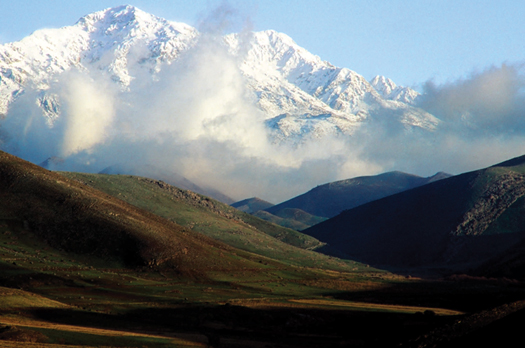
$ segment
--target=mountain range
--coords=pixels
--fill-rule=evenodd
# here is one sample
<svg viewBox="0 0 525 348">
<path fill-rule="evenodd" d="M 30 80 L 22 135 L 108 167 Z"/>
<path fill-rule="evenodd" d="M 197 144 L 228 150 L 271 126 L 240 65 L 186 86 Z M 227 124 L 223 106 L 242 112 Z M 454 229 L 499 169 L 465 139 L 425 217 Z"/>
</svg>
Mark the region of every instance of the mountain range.
<svg viewBox="0 0 525 348">
<path fill-rule="evenodd" d="M 386 77 L 378 76 L 369 81 L 354 71 L 335 66 L 299 46 L 288 35 L 270 30 L 223 35 L 218 31 L 197 29 L 183 23 L 172 22 L 127 5 L 107 9 L 84 16 L 73 25 L 57 29 L 41 29 L 19 41 L 0 45 L 0 149 L 35 163 L 45 163 L 48 169 L 100 172 L 109 168 L 126 168 L 126 173 L 156 177 L 232 204 L 240 194 L 223 193 L 236 185 L 231 178 L 240 175 L 237 164 L 255 160 L 260 169 L 288 173 L 311 161 L 329 158 L 345 159 L 347 143 L 353 141 L 352 148 L 359 148 L 358 130 L 363 134 L 373 134 L 378 124 L 388 123 L 389 128 L 416 134 L 434 133 L 442 121 L 415 105 L 420 95 L 415 90 L 397 85 Z M 246 191 L 251 173 L 244 173 L 239 190 Z M 210 180 L 211 173 L 221 173 L 215 181 Z M 231 158 L 227 161 L 220 160 L 226 151 Z M 348 175 L 333 173 L 331 179 Z M 218 153 L 203 150 L 207 145 Z M 194 161 L 195 156 L 205 157 L 203 161 Z M 205 170 L 195 168 L 195 163 L 201 164 Z"/>
<path fill-rule="evenodd" d="M 289 208 L 300 209 L 313 215 L 328 218 L 334 217 L 343 211 L 396 193 L 410 189 L 452 176 L 449 174 L 440 172 L 430 177 L 424 178 L 416 175 L 399 172 L 388 172 L 379 175 L 359 177 L 343 180 L 317 186 L 311 190 L 303 194 L 281 203 L 264 209 L 268 212 L 275 214 L 284 209 Z"/>
<path fill-rule="evenodd" d="M 305 193 L 275 205 L 255 197 L 230 204 L 235 208 L 254 215 L 264 220 L 297 230 L 303 230 L 334 216 L 345 210 L 350 209 L 374 200 L 452 176 L 442 172 L 426 178 L 401 172 L 387 172 L 379 175 L 360 177 L 323 184 Z"/>
<path fill-rule="evenodd" d="M 436 128 L 439 122 L 435 117 L 412 105 L 419 94 L 412 89 L 398 86 L 388 78 L 379 76 L 368 82 L 360 75 L 348 69 L 336 67 L 300 47 L 287 35 L 269 30 L 248 35 L 232 34 L 221 37 L 221 42 L 239 62 L 238 66 L 257 105 L 262 112 L 262 121 L 273 130 L 275 139 L 284 140 L 309 135 L 317 137 L 328 131 L 350 134 L 368 119 L 387 113 L 407 127 L 415 127 L 431 130 Z M 208 33 L 201 33 L 194 28 L 182 23 L 171 22 L 144 12 L 132 6 L 121 6 L 90 14 L 80 19 L 75 25 L 58 29 L 42 29 L 18 42 L 0 45 L 0 115 L 7 115 L 12 104 L 30 88 L 36 89 L 35 102 L 39 105 L 47 123 L 51 125 L 63 113 L 62 100 L 55 94 L 49 92 L 50 87 L 61 74 L 72 69 L 83 71 L 98 71 L 110 77 L 120 90 L 127 91 L 136 88 L 134 84 L 138 78 L 157 79 L 166 65 L 178 59 Z"/>
<path fill-rule="evenodd" d="M 447 178 L 376 200 L 345 211 L 335 217 L 303 231 L 337 248 L 350 258 L 382 267 L 440 269 L 449 272 L 465 272 L 487 276 L 499 276 L 522 277 L 524 236 L 522 225 L 523 216 L 525 157 L 522 156 L 490 167 Z"/>
</svg>

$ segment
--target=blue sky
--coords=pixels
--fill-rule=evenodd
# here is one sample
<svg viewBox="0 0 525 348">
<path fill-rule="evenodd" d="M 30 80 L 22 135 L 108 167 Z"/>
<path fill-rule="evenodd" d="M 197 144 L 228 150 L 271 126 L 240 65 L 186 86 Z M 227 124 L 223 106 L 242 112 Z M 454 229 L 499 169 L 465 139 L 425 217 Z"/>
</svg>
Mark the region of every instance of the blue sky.
<svg viewBox="0 0 525 348">
<path fill-rule="evenodd" d="M 399 84 L 418 88 L 429 79 L 439 84 L 468 77 L 470 73 L 482 71 L 492 66 L 521 63 L 525 58 L 525 1 L 507 0 L 492 1 L 480 0 L 373 0 L 362 1 L 342 0 L 313 1 L 309 0 L 230 0 L 229 4 L 238 10 L 240 23 L 235 28 L 240 28 L 245 19 L 249 19 L 254 31 L 272 29 L 288 34 L 301 46 L 337 66 L 349 68 L 370 79 L 376 75 L 387 76 Z M 73 24 L 83 15 L 110 7 L 125 4 L 127 0 L 38 0 L 0 0 L 0 42 L 4 43 L 18 40 L 35 30 L 45 27 L 60 27 Z M 225 1 L 207 0 L 128 0 L 127 2 L 145 11 L 167 19 L 194 25 L 208 13 Z"/>
</svg>

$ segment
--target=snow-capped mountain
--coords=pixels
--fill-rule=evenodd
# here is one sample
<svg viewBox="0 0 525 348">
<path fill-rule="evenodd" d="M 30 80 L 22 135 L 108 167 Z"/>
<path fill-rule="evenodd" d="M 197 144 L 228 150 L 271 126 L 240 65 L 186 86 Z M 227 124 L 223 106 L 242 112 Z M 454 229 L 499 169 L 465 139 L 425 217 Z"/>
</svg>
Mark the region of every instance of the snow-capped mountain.
<svg viewBox="0 0 525 348">
<path fill-rule="evenodd" d="M 27 87 L 33 86 L 42 91 L 48 90 L 50 83 L 62 73 L 73 68 L 84 70 L 95 68 L 110 74 L 113 80 L 123 88 L 127 88 L 133 78 L 131 69 L 138 65 L 150 70 L 152 74 L 156 73 L 161 62 L 175 60 L 180 53 L 188 48 L 198 35 L 195 29 L 185 24 L 172 22 L 153 16 L 131 6 L 123 6 L 94 13 L 81 18 L 75 25 L 58 29 L 45 29 L 39 30 L 18 42 L 0 45 L 0 115 L 5 115 L 10 105 Z M 43 92 L 41 104 L 48 117 L 57 116 L 55 111 L 49 108 L 57 106 L 53 103 L 45 103 L 47 96 Z"/>
<path fill-rule="evenodd" d="M 276 142 L 290 140 L 294 142 L 321 137 L 326 133 L 349 135 L 368 121 L 378 117 L 390 117 L 406 128 L 416 128 L 431 131 L 437 128 L 440 120 L 414 105 L 419 93 L 411 89 L 398 86 L 388 78 L 378 76 L 369 82 L 360 75 L 346 68 L 336 67 L 300 47 L 287 35 L 269 30 L 250 34 L 233 34 L 223 37 L 222 41 L 236 61 L 254 102 L 262 112 L 262 122 L 269 127 Z M 194 28 L 185 24 L 172 22 L 149 14 L 131 6 L 122 6 L 90 14 L 80 19 L 75 25 L 57 29 L 41 29 L 18 42 L 0 45 L 0 116 L 5 117 L 15 101 L 30 88 L 36 91 L 36 100 L 48 125 L 52 127 L 55 120 L 60 117 L 62 100 L 49 88 L 63 73 L 75 69 L 81 71 L 97 71 L 109 77 L 122 93 L 132 91 L 138 79 L 156 80 L 171 63 L 178 60 L 184 52 L 193 47 L 202 35 Z"/>
<path fill-rule="evenodd" d="M 248 81 L 250 88 L 258 94 L 258 106 L 272 117 L 266 123 L 271 126 L 284 138 L 294 135 L 302 136 L 306 133 L 321 135 L 327 132 L 339 132 L 350 135 L 360 124 L 371 116 L 393 110 L 397 111 L 399 121 L 408 127 L 418 127 L 432 131 L 440 123 L 436 118 L 424 111 L 413 106 L 414 102 L 419 94 L 411 88 L 397 86 L 393 81 L 379 75 L 369 83 L 364 77 L 349 69 L 336 67 L 314 55 L 299 46 L 287 35 L 269 30 L 261 32 L 254 33 L 241 68 Z M 231 35 L 225 39 L 235 53 L 238 43 L 238 35 Z"/>
</svg>

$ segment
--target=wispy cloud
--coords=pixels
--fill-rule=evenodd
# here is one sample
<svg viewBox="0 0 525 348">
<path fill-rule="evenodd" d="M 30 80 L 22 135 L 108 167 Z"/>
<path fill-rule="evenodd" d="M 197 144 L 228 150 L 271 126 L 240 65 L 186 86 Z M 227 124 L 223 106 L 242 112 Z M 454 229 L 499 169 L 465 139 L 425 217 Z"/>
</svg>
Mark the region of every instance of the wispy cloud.
<svg viewBox="0 0 525 348">
<path fill-rule="evenodd" d="M 524 93 L 525 79 L 520 73 L 521 66 L 511 65 L 503 65 L 499 67 L 492 67 L 482 72 L 474 73 L 469 78 L 440 86 L 437 86 L 428 81 L 424 87 L 424 93 L 420 103 L 421 106 L 438 117 L 449 122 L 454 126 L 474 131 L 483 129 L 492 134 L 507 132 L 511 130 L 525 131 L 523 127 L 524 118 L 520 117 L 525 109 L 525 98 Z"/>
</svg>

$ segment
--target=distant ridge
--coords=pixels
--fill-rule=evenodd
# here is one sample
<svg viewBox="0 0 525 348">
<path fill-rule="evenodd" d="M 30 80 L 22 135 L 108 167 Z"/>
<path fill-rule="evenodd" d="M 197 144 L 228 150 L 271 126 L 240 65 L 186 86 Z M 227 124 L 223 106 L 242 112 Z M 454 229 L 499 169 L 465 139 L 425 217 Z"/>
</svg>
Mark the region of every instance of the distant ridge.
<svg viewBox="0 0 525 348">
<path fill-rule="evenodd" d="M 298 231 L 303 230 L 325 220 L 325 218 L 312 215 L 300 209 L 292 208 L 285 208 L 278 211 L 274 214 L 266 211 L 275 205 L 255 197 L 254 197 L 231 204 L 232 207 L 255 216 L 266 221 L 288 228 Z"/>
<path fill-rule="evenodd" d="M 523 155 L 500 163 L 493 166 L 491 167 L 512 167 L 521 165 L 525 163 L 525 155 Z"/>
<path fill-rule="evenodd" d="M 273 206 L 274 204 L 263 200 L 259 198 L 255 197 L 251 198 L 250 198 L 239 201 L 231 204 L 231 206 L 237 209 L 250 214 L 254 213 L 260 210 L 264 210 L 269 208 Z"/>
<path fill-rule="evenodd" d="M 300 209 L 313 215 L 329 218 L 335 216 L 344 210 L 350 209 L 374 200 L 443 179 L 452 176 L 449 174 L 440 172 L 430 177 L 425 178 L 397 171 L 393 171 L 373 176 L 366 176 L 338 181 L 318 186 L 304 194 L 298 196 L 289 200 L 266 209 L 269 213 L 276 214 L 281 210 L 287 208 L 293 208 Z"/>
</svg>

